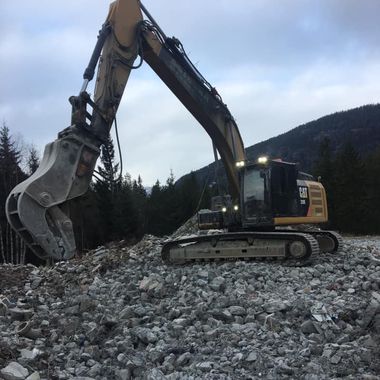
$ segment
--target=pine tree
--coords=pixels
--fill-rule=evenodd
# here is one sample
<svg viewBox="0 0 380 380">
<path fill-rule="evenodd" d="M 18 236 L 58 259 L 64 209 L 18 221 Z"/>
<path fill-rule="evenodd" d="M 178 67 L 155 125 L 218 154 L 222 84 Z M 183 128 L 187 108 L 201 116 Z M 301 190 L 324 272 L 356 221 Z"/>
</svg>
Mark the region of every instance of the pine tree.
<svg viewBox="0 0 380 380">
<path fill-rule="evenodd" d="M 136 231 L 137 237 L 142 237 L 145 232 L 146 228 L 147 220 L 147 193 L 145 189 L 140 175 L 139 174 L 137 181 L 135 179 L 132 184 L 132 198 L 134 203 L 136 207 L 137 213 L 136 217 L 137 219 L 137 229 Z"/>
<path fill-rule="evenodd" d="M 365 162 L 365 177 L 366 179 L 367 197 L 365 206 L 366 224 L 367 227 L 365 232 L 380 234 L 380 190 L 380 148 L 368 157 Z"/>
<path fill-rule="evenodd" d="M 129 174 L 127 175 L 122 182 L 120 187 L 116 193 L 114 193 L 114 204 L 115 204 L 113 220 L 114 224 L 114 228 L 113 235 L 115 239 L 128 239 L 135 238 L 140 233 L 139 229 L 141 228 L 137 206 L 134 201 L 132 189 L 132 185 Z"/>
<path fill-rule="evenodd" d="M 176 187 L 175 182 L 175 178 L 172 170 L 166 182 L 166 186 L 163 188 L 162 195 L 163 208 L 165 210 L 162 216 L 162 234 L 169 234 L 179 227 L 182 220 L 181 215 L 181 208 L 182 206 L 180 202 L 179 194 Z"/>
<path fill-rule="evenodd" d="M 22 172 L 19 166 L 21 159 L 21 155 L 20 151 L 16 147 L 16 143 L 12 139 L 9 129 L 4 122 L 0 132 L 0 170 L 2 174 L 2 184 L 4 192 L 8 193 L 15 185 L 25 178 L 25 176 Z"/>
<path fill-rule="evenodd" d="M 102 146 L 100 159 L 102 166 L 98 166 L 98 173 L 102 178 L 97 181 L 94 186 L 94 189 L 97 201 L 97 207 L 99 211 L 99 222 L 101 226 L 101 240 L 105 242 L 110 241 L 115 238 L 115 234 L 116 220 L 115 222 L 116 204 L 117 193 L 121 188 L 121 183 L 118 174 L 118 168 L 119 164 L 115 163 L 114 146 L 111 137 L 109 136 L 105 144 Z"/>
<path fill-rule="evenodd" d="M 191 172 L 183 181 L 179 189 L 180 196 L 181 202 L 181 221 L 185 221 L 194 215 L 198 211 L 197 209 L 200 202 L 201 192 L 194 172 Z"/>
<path fill-rule="evenodd" d="M 335 183 L 335 195 L 336 225 L 342 231 L 347 232 L 360 233 L 365 231 L 367 223 L 365 209 L 367 194 L 366 182 L 364 169 L 364 165 L 358 154 L 351 143 L 346 143 L 339 153 L 336 160 Z"/>
<path fill-rule="evenodd" d="M 23 248 L 19 237 L 15 235 L 15 234 L 7 222 L 5 211 L 5 202 L 8 195 L 13 188 L 20 182 L 26 178 L 19 165 L 21 160 L 21 154 L 10 134 L 9 129 L 4 122 L 0 132 L 0 240 L 1 257 L 3 261 L 14 263 L 20 263 L 23 256 Z"/>
<path fill-rule="evenodd" d="M 154 235 L 158 235 L 158 236 L 162 234 L 162 217 L 164 210 L 162 202 L 162 187 L 158 179 L 151 190 L 151 193 L 148 199 L 147 206 L 147 232 Z"/>
<path fill-rule="evenodd" d="M 27 164 L 29 173 L 29 175 L 31 175 L 36 171 L 40 164 L 39 156 L 37 150 L 32 146 L 29 150 L 29 155 Z"/>
<path fill-rule="evenodd" d="M 321 181 L 325 188 L 327 196 L 328 205 L 329 221 L 331 225 L 334 225 L 335 217 L 336 212 L 335 207 L 336 200 L 335 199 L 336 188 L 335 183 L 335 165 L 333 160 L 331 147 L 329 138 L 324 138 L 320 144 L 319 149 L 318 159 L 314 166 L 314 170 L 313 171 L 316 177 L 320 177 Z"/>
<path fill-rule="evenodd" d="M 101 159 L 102 166 L 98 166 L 98 171 L 101 176 L 108 185 L 109 189 L 113 192 L 120 183 L 121 178 L 118 173 L 119 171 L 119 163 L 115 163 L 115 154 L 113 142 L 111 136 L 108 136 L 106 143 L 102 145 L 101 152 L 100 161 Z"/>
</svg>

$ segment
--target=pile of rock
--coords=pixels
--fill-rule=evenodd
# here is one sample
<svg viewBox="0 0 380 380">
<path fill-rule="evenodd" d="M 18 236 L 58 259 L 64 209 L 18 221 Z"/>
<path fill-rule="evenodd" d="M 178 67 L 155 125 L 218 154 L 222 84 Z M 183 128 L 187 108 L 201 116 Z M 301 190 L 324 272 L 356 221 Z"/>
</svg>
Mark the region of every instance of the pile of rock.
<svg viewBox="0 0 380 380">
<path fill-rule="evenodd" d="M 307 267 L 296 267 L 282 261 L 249 261 L 196 263 L 192 265 L 168 266 L 162 263 L 159 253 L 164 240 L 151 236 L 147 236 L 132 248 L 120 244 L 99 248 L 81 259 L 58 263 L 52 267 L 12 267 L 13 274 L 22 273 L 20 282 L 0 289 L 0 378 L 8 379 L 197 379 L 257 379 L 299 378 L 312 380 L 342 377 L 350 379 L 379 379 L 380 367 L 379 343 L 380 333 L 380 242 L 372 238 L 346 239 L 344 251 L 337 255 L 322 255 L 313 259 Z"/>
</svg>

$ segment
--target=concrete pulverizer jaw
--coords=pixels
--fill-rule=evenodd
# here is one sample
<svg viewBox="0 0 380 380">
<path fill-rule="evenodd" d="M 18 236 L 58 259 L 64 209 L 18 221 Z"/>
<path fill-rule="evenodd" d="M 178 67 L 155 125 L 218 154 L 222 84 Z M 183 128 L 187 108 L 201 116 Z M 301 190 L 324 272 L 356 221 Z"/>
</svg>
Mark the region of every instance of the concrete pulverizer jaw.
<svg viewBox="0 0 380 380">
<path fill-rule="evenodd" d="M 40 166 L 32 176 L 15 187 L 8 196 L 6 203 L 6 215 L 11 226 L 23 239 L 34 254 L 43 259 L 65 260 L 74 256 L 76 248 L 72 222 L 63 211 L 61 207 L 65 202 L 81 195 L 86 192 L 90 183 L 97 159 L 100 152 L 95 140 L 82 135 L 74 129 L 46 146 Z"/>
</svg>

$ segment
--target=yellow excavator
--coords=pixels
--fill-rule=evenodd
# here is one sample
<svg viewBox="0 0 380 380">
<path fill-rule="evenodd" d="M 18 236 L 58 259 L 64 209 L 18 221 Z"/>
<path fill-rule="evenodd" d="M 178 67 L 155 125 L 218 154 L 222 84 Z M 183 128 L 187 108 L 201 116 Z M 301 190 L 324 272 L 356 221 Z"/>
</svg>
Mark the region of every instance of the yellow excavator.
<svg viewBox="0 0 380 380">
<path fill-rule="evenodd" d="M 309 175 L 299 172 L 295 164 L 261 157 L 257 162 L 248 162 L 242 139 L 235 121 L 216 89 L 206 80 L 191 62 L 179 40 L 167 37 L 151 15 L 139 0 L 117 0 L 111 4 L 108 16 L 99 33 L 95 48 L 83 76 L 84 82 L 79 94 L 69 99 L 72 106 L 72 118 L 70 126 L 59 133 L 57 139 L 46 146 L 39 168 L 32 176 L 14 188 L 7 199 L 6 210 L 8 221 L 36 255 L 42 258 L 59 260 L 72 258 L 76 251 L 72 222 L 63 210 L 66 202 L 85 193 L 89 187 L 101 146 L 106 142 L 131 71 L 138 68 L 145 61 L 169 88 L 201 125 L 212 139 L 216 160 L 219 155 L 224 165 L 229 185 L 229 195 L 214 197 L 212 210 L 202 210 L 198 216 L 200 229 L 218 229 L 223 232 L 201 235 L 165 242 L 162 251 L 162 257 L 165 262 L 173 263 L 204 259 L 229 259 L 259 257 L 288 257 L 303 259 L 320 252 L 337 252 L 341 246 L 341 238 L 337 233 L 318 229 L 305 231 L 280 228 L 289 225 L 322 223 L 327 221 L 327 208 L 326 195 L 323 186 Z M 92 99 L 87 91 L 88 84 L 93 78 L 98 64 L 98 68 L 94 95 Z"/>
</svg>

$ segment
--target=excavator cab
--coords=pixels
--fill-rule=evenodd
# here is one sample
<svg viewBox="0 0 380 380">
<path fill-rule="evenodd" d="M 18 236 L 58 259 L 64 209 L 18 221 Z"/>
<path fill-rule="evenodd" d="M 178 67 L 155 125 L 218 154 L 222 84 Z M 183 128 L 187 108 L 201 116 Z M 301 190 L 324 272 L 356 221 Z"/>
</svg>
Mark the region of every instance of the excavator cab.
<svg viewBox="0 0 380 380">
<path fill-rule="evenodd" d="M 222 203 L 224 207 L 214 208 L 210 211 L 203 211 L 198 215 L 199 229 L 213 228 L 217 229 L 226 228 L 231 231 L 238 231 L 273 230 L 276 226 L 297 224 L 318 223 L 323 223 L 327 221 L 327 204 L 326 195 L 322 184 L 314 180 L 312 176 L 298 171 L 297 165 L 279 160 L 269 160 L 263 156 L 256 162 L 247 164 L 239 170 L 241 187 L 240 205 L 235 205 L 230 196 L 216 197 Z"/>
<path fill-rule="evenodd" d="M 243 229 L 253 229 L 264 227 L 289 224 L 322 223 L 327 222 L 327 206 L 326 195 L 322 184 L 314 180 L 312 176 L 299 172 L 296 164 L 286 162 L 279 160 L 268 160 L 265 158 L 260 158 L 258 163 L 248 164 L 241 173 L 242 188 L 241 201 L 241 216 Z"/>
<path fill-rule="evenodd" d="M 297 169 L 295 164 L 261 158 L 259 162 L 246 166 L 242 175 L 242 194 L 241 198 L 242 222 L 243 228 L 273 226 L 275 217 L 289 217 L 297 215 Z"/>
</svg>

